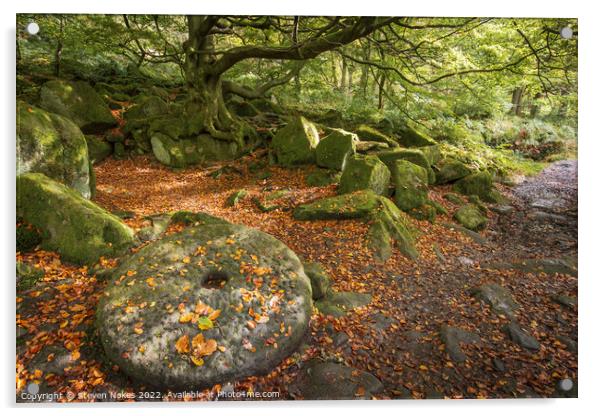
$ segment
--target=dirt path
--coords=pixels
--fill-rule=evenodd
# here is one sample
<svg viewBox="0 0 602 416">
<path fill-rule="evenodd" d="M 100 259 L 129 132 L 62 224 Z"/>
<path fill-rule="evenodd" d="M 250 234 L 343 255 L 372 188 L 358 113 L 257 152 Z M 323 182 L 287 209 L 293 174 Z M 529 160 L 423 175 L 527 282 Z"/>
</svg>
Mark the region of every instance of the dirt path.
<svg viewBox="0 0 602 416">
<path fill-rule="evenodd" d="M 528 178 L 507 192 L 512 210 L 506 214 L 500 214 L 491 239 L 507 257 L 514 258 L 518 255 L 524 258 L 540 257 L 553 258 L 569 258 L 576 262 L 577 252 L 577 172 L 578 162 L 574 160 L 553 163 L 536 176 Z M 496 256 L 501 257 L 499 251 Z"/>
<path fill-rule="evenodd" d="M 306 171 L 267 166 L 259 172 L 249 169 L 257 160 L 243 159 L 235 162 L 237 171 L 213 178 L 214 168 L 173 171 L 141 156 L 133 160 L 108 160 L 96 167 L 98 189 L 96 202 L 108 210 L 131 210 L 133 218 L 126 221 L 134 228 L 144 227 L 144 215 L 180 209 L 208 212 L 231 221 L 262 229 L 280 239 L 304 259 L 320 263 L 329 272 L 335 289 L 372 294 L 372 302 L 337 319 L 315 313 L 304 346 L 267 376 L 250 378 L 233 383 L 236 390 L 280 391 L 281 398 L 291 398 L 289 388 L 310 358 L 339 362 L 375 375 L 384 387 L 378 398 L 495 397 L 549 397 L 555 394 L 557 382 L 566 378 L 577 380 L 577 354 L 572 343 L 577 341 L 577 311 L 552 299 L 559 295 L 577 297 L 577 278 L 569 273 L 542 273 L 522 268 L 490 267 L 491 262 L 576 256 L 576 162 L 559 162 L 512 189 L 504 190 L 509 200 L 507 207 L 491 207 L 489 229 L 476 241 L 463 233 L 446 227 L 457 207 L 442 197 L 450 187 L 433 187 L 429 195 L 450 211 L 435 222 L 411 220 L 420 233 L 416 246 L 422 255 L 416 263 L 396 253 L 384 264 L 376 262 L 363 242 L 368 226 L 361 220 L 304 222 L 292 219 L 291 209 L 299 203 L 337 193 L 334 186 L 313 189 L 305 184 Z M 138 391 L 123 374 L 104 359 L 93 330 L 95 304 L 104 287 L 87 270 L 63 266 L 56 255 L 40 252 L 24 256 L 22 260 L 43 264 L 47 276 L 41 284 L 18 299 L 17 379 L 23 387 L 38 379 L 46 391 Z M 509 339 L 503 328 L 511 319 L 492 312 L 491 308 L 471 295 L 471 289 L 487 283 L 496 283 L 509 290 L 519 306 L 515 321 L 541 344 L 539 351 L 526 350 Z M 451 359 L 440 336 L 443 324 L 474 333 L 481 342 L 461 346 L 468 359 L 460 363 Z M 280 210 L 261 212 L 251 198 L 285 188 L 289 190 Z M 249 191 L 249 197 L 233 208 L 224 203 L 232 192 L 243 187 Z"/>
</svg>

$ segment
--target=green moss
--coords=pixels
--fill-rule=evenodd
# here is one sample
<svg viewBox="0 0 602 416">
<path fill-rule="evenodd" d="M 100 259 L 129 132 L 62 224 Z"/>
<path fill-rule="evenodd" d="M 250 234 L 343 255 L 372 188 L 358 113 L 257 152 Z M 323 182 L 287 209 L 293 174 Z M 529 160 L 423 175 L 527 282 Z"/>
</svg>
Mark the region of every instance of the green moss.
<svg viewBox="0 0 602 416">
<path fill-rule="evenodd" d="M 426 134 L 419 131 L 409 126 L 406 126 L 399 131 L 398 132 L 398 141 L 402 146 L 407 147 L 415 147 L 430 146 L 435 145 L 438 143 Z"/>
<path fill-rule="evenodd" d="M 425 204 L 428 198 L 428 176 L 427 172 L 424 168 L 406 160 L 396 160 L 392 165 L 392 172 L 393 182 L 395 186 L 395 202 L 398 207 L 404 211 L 408 211 L 421 206 Z"/>
<path fill-rule="evenodd" d="M 384 197 L 379 197 L 380 208 L 373 212 L 370 219 L 372 223 L 369 232 L 369 242 L 372 248 L 376 252 L 376 257 L 382 261 L 386 260 L 390 255 L 391 251 L 390 246 L 390 240 L 393 240 L 402 254 L 411 259 L 415 259 L 419 256 L 414 243 L 414 235 L 415 231 L 405 213 L 401 212 L 392 201 Z M 383 243 L 383 246 L 378 245 Z"/>
<path fill-rule="evenodd" d="M 44 272 L 41 268 L 37 268 L 34 266 L 17 260 L 16 267 L 17 289 L 19 292 L 28 290 L 35 286 L 38 281 L 44 277 Z"/>
<path fill-rule="evenodd" d="M 427 172 L 428 176 L 428 183 L 431 184 L 435 182 L 435 175 L 432 169 L 429 161 L 422 151 L 417 149 L 405 149 L 401 150 L 383 151 L 376 154 L 385 165 L 392 171 L 394 168 L 394 163 L 398 160 L 406 160 L 424 168 Z"/>
<path fill-rule="evenodd" d="M 17 107 L 17 175 L 28 172 L 39 172 L 76 190 L 86 198 L 90 198 L 88 151 L 86 140 L 78 127 L 72 122 L 64 117 L 43 110 L 19 101 Z"/>
<path fill-rule="evenodd" d="M 457 194 L 453 193 L 447 193 L 442 196 L 445 198 L 445 199 L 457 205 L 463 205 L 465 202 L 465 200 Z"/>
<path fill-rule="evenodd" d="M 45 83 L 42 88 L 40 94 L 40 104 L 42 108 L 70 119 L 85 133 L 94 133 L 103 131 L 116 125 L 117 123 L 108 106 L 105 102 L 89 84 L 83 81 L 75 81 L 53 80 Z"/>
<path fill-rule="evenodd" d="M 421 221 L 428 221 L 434 223 L 436 219 L 437 212 L 436 208 L 431 205 L 425 205 L 418 207 L 414 208 L 408 211 L 408 213 L 411 217 Z"/>
<path fill-rule="evenodd" d="M 487 224 L 487 217 L 484 216 L 481 211 L 478 207 L 472 204 L 468 204 L 463 206 L 454 214 L 454 218 L 463 226 L 468 229 L 474 231 L 483 229 Z"/>
<path fill-rule="evenodd" d="M 343 170 L 346 163 L 347 159 L 355 154 L 355 147 L 358 140 L 356 135 L 340 129 L 333 129 L 331 133 L 320 141 L 316 148 L 316 161 L 317 165 L 326 168 L 338 170 Z"/>
<path fill-rule="evenodd" d="M 279 130 L 272 141 L 271 145 L 275 152 L 278 163 L 287 166 L 311 163 L 315 162 L 315 149 L 319 141 L 319 136 L 315 125 L 303 117 L 294 117 L 287 125 Z"/>
<path fill-rule="evenodd" d="M 348 159 L 342 174 L 338 192 L 342 194 L 364 189 L 369 189 L 377 194 L 381 195 L 386 193 L 388 189 L 391 174 L 387 166 L 380 161 L 378 157 L 372 155 L 368 156 L 356 156 Z"/>
<path fill-rule="evenodd" d="M 301 220 L 342 219 L 361 218 L 365 217 L 371 212 L 379 206 L 379 200 L 376 194 L 368 189 L 318 200 L 311 203 L 298 206 L 293 213 L 294 218 Z"/>
<path fill-rule="evenodd" d="M 383 143 L 387 144 L 390 147 L 399 147 L 399 143 L 392 138 L 374 128 L 367 125 L 361 125 L 355 130 L 361 141 L 371 141 Z"/>
<path fill-rule="evenodd" d="M 230 195 L 227 200 L 227 206 L 233 207 L 237 205 L 238 203 L 239 202 L 247 196 L 247 191 L 243 189 L 241 189 L 236 191 L 231 194 Z"/>
<path fill-rule="evenodd" d="M 303 263 L 305 273 L 308 277 L 311 283 L 312 291 L 312 300 L 318 300 L 323 298 L 331 293 L 331 278 L 319 263 L 307 262 Z"/>
<path fill-rule="evenodd" d="M 113 257 L 121 253 L 130 246 L 134 244 L 134 232 L 116 217 L 90 201 L 83 198 L 76 192 L 42 174 L 36 173 L 26 173 L 17 177 L 17 214 L 41 232 L 43 248 L 56 251 L 66 260 L 78 264 L 89 264 L 97 261 L 100 256 Z"/>
<path fill-rule="evenodd" d="M 429 200 L 425 203 L 428 205 L 432 206 L 435 210 L 437 214 L 443 215 L 447 215 L 448 213 L 448 211 L 443 205 L 436 201 L 432 200 Z"/>
<path fill-rule="evenodd" d="M 442 158 L 441 150 L 439 145 L 433 145 L 429 146 L 423 146 L 416 149 L 419 150 L 423 153 L 431 166 L 437 164 Z"/>
<path fill-rule="evenodd" d="M 327 186 L 328 185 L 339 182 L 341 176 L 340 172 L 322 169 L 318 169 L 313 171 L 306 176 L 305 181 L 308 186 L 317 187 Z"/>
<path fill-rule="evenodd" d="M 110 143 L 97 136 L 90 135 L 86 135 L 85 138 L 88 149 L 88 153 L 90 161 L 95 164 L 100 162 L 110 156 L 113 152 L 113 145 Z"/>
<path fill-rule="evenodd" d="M 171 217 L 171 223 L 180 223 L 186 225 L 199 225 L 222 224 L 229 224 L 226 220 L 201 212 L 194 212 L 182 210 L 173 213 Z"/>
<path fill-rule="evenodd" d="M 466 195 L 477 195 L 482 200 L 486 202 L 497 202 L 501 200 L 501 196 L 493 189 L 493 181 L 492 176 L 489 172 L 484 171 L 480 172 L 474 173 L 461 179 L 454 183 L 453 190 Z"/>
<path fill-rule="evenodd" d="M 470 175 L 471 171 L 465 164 L 455 159 L 449 158 L 444 159 L 435 166 L 436 184 L 443 184 L 452 182 Z"/>
</svg>

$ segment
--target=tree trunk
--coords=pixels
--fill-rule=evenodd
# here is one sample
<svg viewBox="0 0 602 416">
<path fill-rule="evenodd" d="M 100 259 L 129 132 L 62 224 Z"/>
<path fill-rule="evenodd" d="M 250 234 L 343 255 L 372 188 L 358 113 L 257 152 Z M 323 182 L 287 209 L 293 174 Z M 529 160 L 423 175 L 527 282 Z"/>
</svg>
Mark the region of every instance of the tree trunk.
<svg viewBox="0 0 602 416">
<path fill-rule="evenodd" d="M 512 106 L 510 110 L 510 114 L 515 114 L 513 115 L 521 116 L 522 114 L 522 104 L 523 96 L 525 91 L 525 87 L 524 86 L 522 87 L 518 87 L 513 90 L 512 99 Z"/>
<path fill-rule="evenodd" d="M 192 108 L 195 115 L 200 121 L 201 129 L 217 139 L 237 142 L 242 148 L 246 136 L 250 133 L 249 126 L 240 119 L 232 115 L 226 106 L 223 95 L 221 74 L 215 74 L 211 69 L 216 59 L 214 45 L 213 35 L 204 33 L 204 22 L 210 17 L 200 16 L 190 16 L 189 21 L 189 38 L 184 44 L 184 49 L 186 53 L 186 58 L 184 69 L 189 96 L 188 108 Z"/>
<path fill-rule="evenodd" d="M 63 16 L 59 15 L 58 17 L 59 21 L 59 33 L 57 41 L 57 45 L 55 50 L 54 59 L 54 75 L 59 78 L 60 75 L 61 61 L 63 46 L 63 41 L 64 23 Z"/>
<path fill-rule="evenodd" d="M 384 91 L 386 78 L 384 73 L 379 76 L 378 85 L 378 110 L 382 110 L 384 107 Z"/>
</svg>

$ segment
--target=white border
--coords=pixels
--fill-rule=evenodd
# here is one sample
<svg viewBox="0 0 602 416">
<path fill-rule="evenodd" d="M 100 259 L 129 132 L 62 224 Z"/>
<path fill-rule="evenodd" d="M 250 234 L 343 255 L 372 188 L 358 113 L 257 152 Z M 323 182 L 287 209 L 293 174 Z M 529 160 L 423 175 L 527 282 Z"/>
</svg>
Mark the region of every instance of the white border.
<svg viewBox="0 0 602 416">
<path fill-rule="evenodd" d="M 2 139 L 1 167 L 4 196 L 2 203 L 2 264 L 4 272 L 0 278 L 4 286 L 3 320 L 1 330 L 4 340 L 1 345 L 3 359 L 0 374 L 2 385 L 0 401 L 14 410 L 14 365 L 14 215 L 15 59 L 14 42 L 15 12 L 60 13 L 135 13 L 182 14 L 187 13 L 210 14 L 343 15 L 468 16 L 543 17 L 579 17 L 579 225 L 580 249 L 579 318 L 580 334 L 579 399 L 559 400 L 422 401 L 368 402 L 334 402 L 212 403 L 202 405 L 178 404 L 167 406 L 159 404 L 129 404 L 113 405 L 109 408 L 82 404 L 51 407 L 26 407 L 19 410 L 27 413 L 54 412 L 102 414 L 109 412 L 142 412 L 146 415 L 165 414 L 171 409 L 180 412 L 188 410 L 218 414 L 263 414 L 275 412 L 306 416 L 308 412 L 328 410 L 354 415 L 378 412 L 394 414 L 429 413 L 507 415 L 511 413 L 541 412 L 547 415 L 593 413 L 602 385 L 602 370 L 600 366 L 600 301 L 602 274 L 597 260 L 600 256 L 602 233 L 600 227 L 602 148 L 602 116 L 600 78 L 601 26 L 602 18 L 593 1 L 578 0 L 568 1 L 543 1 L 509 0 L 492 2 L 463 0 L 445 1 L 386 1 L 382 0 L 344 1 L 307 0 L 300 1 L 274 0 L 168 0 L 139 2 L 118 0 L 106 0 L 94 2 L 72 1 L 52 2 L 42 0 L 6 1 L 2 3 L 3 32 L 1 70 Z"/>
</svg>

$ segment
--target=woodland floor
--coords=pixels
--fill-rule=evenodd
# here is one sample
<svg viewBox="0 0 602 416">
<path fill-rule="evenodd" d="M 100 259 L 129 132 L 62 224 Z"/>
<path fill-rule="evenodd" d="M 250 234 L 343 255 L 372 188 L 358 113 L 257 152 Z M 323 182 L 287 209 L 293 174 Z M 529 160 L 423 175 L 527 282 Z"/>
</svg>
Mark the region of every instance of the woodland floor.
<svg viewBox="0 0 602 416">
<path fill-rule="evenodd" d="M 108 210 L 131 210 L 135 217 L 125 221 L 136 229 L 145 226 L 145 215 L 177 210 L 202 211 L 259 229 L 280 239 L 305 260 L 319 262 L 330 272 L 335 289 L 372 293 L 372 303 L 335 320 L 315 313 L 304 346 L 267 376 L 255 377 L 235 383 L 234 390 L 280 391 L 280 399 L 292 398 L 287 389 L 305 360 L 315 357 L 335 357 L 349 365 L 372 373 L 383 382 L 386 391 L 377 398 L 400 398 L 553 397 L 557 381 L 567 378 L 577 381 L 577 354 L 556 338 L 562 336 L 577 340 L 577 312 L 551 301 L 553 295 L 577 296 L 577 278 L 566 274 L 553 275 L 487 267 L 493 263 L 536 258 L 577 258 L 577 161 L 556 162 L 538 175 L 512 188 L 501 189 L 514 209 L 508 215 L 489 211 L 490 223 L 480 243 L 443 225 L 452 222 L 453 205 L 442 197 L 450 187 L 431 187 L 430 197 L 447 207 L 451 215 L 438 217 L 436 223 L 412 220 L 422 232 L 416 244 L 422 256 L 414 263 L 396 252 L 384 265 L 374 261 L 362 238 L 368 229 L 363 221 L 299 221 L 292 219 L 292 208 L 300 203 L 335 194 L 335 185 L 315 189 L 304 184 L 308 169 L 264 168 L 272 174 L 268 179 L 261 179 L 247 168 L 256 156 L 250 155 L 231 164 L 241 172 L 231 171 L 215 179 L 210 175 L 218 166 L 173 171 L 144 156 L 128 160 L 109 159 L 96 166 L 97 184 L 96 202 Z M 127 389 L 137 391 L 119 370 L 104 363 L 93 329 L 94 309 L 104 284 L 89 274 L 87 269 L 62 264 L 56 254 L 38 251 L 18 258 L 43 265 L 46 274 L 42 282 L 17 298 L 17 386 L 23 387 L 33 380 L 40 380 L 48 391 L 85 392 Z M 493 313 L 484 303 L 471 297 L 468 290 L 489 281 L 507 287 L 521 306 L 517 319 L 543 346 L 537 353 L 530 352 L 511 342 L 501 328 L 508 320 Z M 478 333 L 483 344 L 463 347 L 469 358 L 464 364 L 450 361 L 438 334 L 443 323 Z M 286 208 L 266 213 L 261 212 L 250 198 L 278 188 L 291 190 L 281 202 Z M 227 196 L 243 187 L 251 195 L 234 207 L 226 207 Z M 91 400 L 83 394 L 78 400 Z"/>
</svg>

